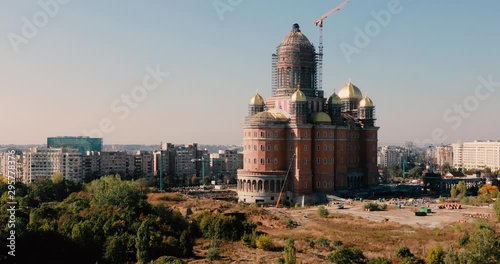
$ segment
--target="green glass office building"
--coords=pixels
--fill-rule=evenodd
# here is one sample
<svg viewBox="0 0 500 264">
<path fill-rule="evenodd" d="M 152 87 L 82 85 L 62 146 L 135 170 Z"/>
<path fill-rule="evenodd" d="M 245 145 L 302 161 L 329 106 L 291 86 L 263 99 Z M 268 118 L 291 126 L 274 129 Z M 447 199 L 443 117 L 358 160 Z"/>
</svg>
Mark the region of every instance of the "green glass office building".
<svg viewBox="0 0 500 264">
<path fill-rule="evenodd" d="M 81 154 L 85 154 L 88 151 L 102 151 L 103 143 L 103 138 L 77 137 L 68 137 L 51 137 L 47 138 L 47 148 L 65 148 L 78 149 Z"/>
</svg>

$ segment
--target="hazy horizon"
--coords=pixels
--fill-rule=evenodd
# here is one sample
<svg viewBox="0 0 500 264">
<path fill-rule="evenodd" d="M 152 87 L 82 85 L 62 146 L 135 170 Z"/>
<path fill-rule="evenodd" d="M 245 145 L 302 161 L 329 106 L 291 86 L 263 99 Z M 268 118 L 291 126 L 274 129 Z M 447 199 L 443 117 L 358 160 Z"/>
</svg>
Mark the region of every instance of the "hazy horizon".
<svg viewBox="0 0 500 264">
<path fill-rule="evenodd" d="M 314 3 L 303 1 L 278 2 L 250 1 L 151 1 L 146 4 L 136 1 L 71 1 L 41 0 L 58 5 L 41 6 L 38 1 L 12 1 L 0 3 L 0 33 L 3 37 L 0 42 L 1 98 L 3 110 L 0 144 L 45 144 L 48 136 L 82 136 L 84 131 L 101 130 L 105 144 L 160 144 L 160 142 L 241 145 L 243 125 L 249 100 L 258 91 L 265 98 L 271 96 L 271 55 L 295 22 L 317 48 L 319 33 L 313 22 L 343 0 Z M 341 89 L 349 79 L 375 102 L 380 145 L 409 142 L 435 144 L 477 140 L 499 140 L 500 123 L 495 121 L 500 95 L 500 19 L 497 14 L 500 3 L 492 0 L 475 3 L 468 1 L 443 2 L 381 1 L 354 1 L 324 21 L 324 41 L 323 88 L 326 97 Z M 145 83 L 151 87 L 141 94 L 137 88 Z M 365 36 L 364 43 L 359 43 L 360 30 Z M 135 90 L 136 101 L 128 102 Z M 346 47 L 350 47 L 351 54 L 346 56 Z M 391 14 L 389 19 L 380 14 Z"/>
</svg>

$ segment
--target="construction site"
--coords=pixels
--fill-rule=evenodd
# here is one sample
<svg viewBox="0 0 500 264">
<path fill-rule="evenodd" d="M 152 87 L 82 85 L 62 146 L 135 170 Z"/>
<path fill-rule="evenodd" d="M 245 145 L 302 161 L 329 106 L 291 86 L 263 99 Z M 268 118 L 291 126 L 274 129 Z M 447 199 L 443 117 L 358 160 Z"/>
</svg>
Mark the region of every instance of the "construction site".
<svg viewBox="0 0 500 264">
<path fill-rule="evenodd" d="M 440 202 L 439 199 L 417 198 L 344 199 L 337 197 L 330 197 L 331 201 L 325 204 L 301 207 L 287 207 L 272 205 L 261 205 L 236 203 L 236 189 L 220 190 L 189 189 L 170 193 L 154 193 L 148 195 L 148 201 L 153 204 L 163 203 L 191 218 L 206 211 L 218 214 L 239 215 L 257 224 L 257 231 L 269 235 L 278 248 L 284 246 L 286 239 L 291 238 L 295 240 L 299 258 L 305 263 L 326 263 L 325 256 L 332 250 L 331 246 L 318 246 L 311 248 L 311 241 L 340 241 L 344 244 L 361 248 L 367 257 L 385 257 L 391 260 L 396 249 L 402 245 L 409 247 L 416 256 L 423 257 L 429 248 L 438 243 L 446 249 L 451 246 L 470 229 L 476 219 L 481 218 L 496 225 L 496 231 L 500 230 L 500 225 L 494 214 L 492 206 L 486 204 L 479 206 L 464 205 L 457 203 Z M 283 251 L 267 251 L 246 247 L 238 241 L 232 242 L 226 241 L 222 247 L 222 261 L 226 263 L 274 263 Z M 190 260 L 189 263 L 207 263 L 206 256 L 211 241 L 203 239 L 196 242 L 195 252 L 199 259 Z M 323 217 L 318 215 L 318 206 L 325 206 L 329 216 Z M 376 204 L 385 209 L 377 210 L 367 210 L 367 204 Z"/>
</svg>

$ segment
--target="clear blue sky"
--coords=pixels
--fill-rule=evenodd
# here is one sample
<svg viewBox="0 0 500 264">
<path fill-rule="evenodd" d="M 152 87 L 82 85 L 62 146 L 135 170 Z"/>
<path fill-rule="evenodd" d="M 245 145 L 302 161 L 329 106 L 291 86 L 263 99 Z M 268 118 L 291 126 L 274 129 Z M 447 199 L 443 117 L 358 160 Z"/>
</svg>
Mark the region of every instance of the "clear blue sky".
<svg viewBox="0 0 500 264">
<path fill-rule="evenodd" d="M 16 54 L 9 39 L 11 33 L 22 36 L 23 16 L 30 21 L 43 10 L 37 1 L 12 1 L 0 1 L 0 77 L 2 117 L 0 136 L 0 144 L 44 143 L 47 136 L 82 135 L 82 131 L 96 129 L 103 118 L 111 120 L 114 131 L 104 134 L 104 144 L 121 144 L 134 143 L 157 144 L 161 142 L 216 144 L 241 144 L 243 123 L 249 99 L 258 90 L 265 98 L 271 95 L 271 55 L 294 23 L 299 23 L 304 34 L 317 46 L 319 33 L 312 22 L 343 1 L 257 1 L 243 0 L 220 18 L 213 3 L 239 2 L 226 0 L 188 1 L 74 0 L 63 6 L 34 36 L 18 46 L 19 50 Z M 500 82 L 500 32 L 499 1 L 400 1 L 401 12 L 392 15 L 391 21 L 370 39 L 370 43 L 347 61 L 341 49 L 341 42 L 353 45 L 357 27 L 364 31 L 366 25 L 375 21 L 370 11 L 387 10 L 388 0 L 370 1 L 352 0 L 345 8 L 325 20 L 324 37 L 325 50 L 323 87 L 327 95 L 342 88 L 349 78 L 375 102 L 380 144 L 420 141 L 431 138 L 433 131 L 443 129 L 437 140 L 446 137 L 445 142 L 479 139 L 499 139 L 500 85 L 491 90 L 482 90 L 482 100 L 474 96 L 476 87 L 481 84 L 478 78 L 492 76 L 493 81 Z M 111 110 L 112 103 L 141 83 L 148 65 L 170 73 L 156 90 L 148 91 L 146 98 L 125 117 Z M 453 111 L 454 104 L 463 104 L 464 100 L 471 105 L 463 118 Z M 442 116 L 450 109 L 447 121 Z M 484 100 L 485 91 L 490 93 Z"/>
</svg>

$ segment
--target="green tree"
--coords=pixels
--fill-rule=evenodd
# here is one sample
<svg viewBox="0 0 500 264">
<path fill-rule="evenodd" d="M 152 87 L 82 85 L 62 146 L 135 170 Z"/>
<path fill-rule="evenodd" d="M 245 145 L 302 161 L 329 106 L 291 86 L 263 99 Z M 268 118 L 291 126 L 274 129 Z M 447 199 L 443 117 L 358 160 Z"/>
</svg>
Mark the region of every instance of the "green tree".
<svg viewBox="0 0 500 264">
<path fill-rule="evenodd" d="M 445 172 L 450 171 L 452 170 L 451 165 L 447 162 L 445 162 L 442 166 L 441 171 Z"/>
<path fill-rule="evenodd" d="M 191 184 L 196 185 L 198 184 L 198 178 L 194 175 L 191 179 Z"/>
<path fill-rule="evenodd" d="M 498 220 L 500 220 L 500 200 L 498 197 L 494 205 L 494 210 Z"/>
<path fill-rule="evenodd" d="M 112 263 L 124 263 L 132 261 L 135 261 L 135 256 L 129 252 L 135 252 L 135 247 L 134 243 L 135 241 L 135 237 L 127 233 L 123 233 L 118 235 L 114 235 L 107 238 L 105 245 L 104 259 Z"/>
<path fill-rule="evenodd" d="M 456 187 L 454 186 L 452 186 L 450 192 L 450 194 L 452 198 L 456 198 L 457 197 L 459 193 Z"/>
<path fill-rule="evenodd" d="M 397 164 L 393 164 L 388 167 L 388 169 L 389 175 L 392 179 L 400 177 L 402 177 L 402 171 Z"/>
<path fill-rule="evenodd" d="M 64 179 L 63 174 L 60 172 L 55 172 L 52 176 L 52 181 L 54 184 L 58 184 L 62 182 Z"/>
<path fill-rule="evenodd" d="M 436 245 L 427 252 L 425 260 L 425 264 L 444 264 L 444 252 L 441 246 L 440 245 Z"/>
<path fill-rule="evenodd" d="M 418 178 L 422 175 L 422 171 L 420 167 L 418 166 L 417 166 L 413 168 L 408 172 L 408 176 L 411 178 Z"/>
<path fill-rule="evenodd" d="M 296 255 L 296 250 L 293 239 L 288 239 L 286 242 L 286 244 L 284 250 L 284 263 L 287 264 L 294 264 L 297 262 Z"/>
<path fill-rule="evenodd" d="M 360 264 L 365 262 L 365 257 L 360 249 L 354 247 L 340 246 L 326 257 L 331 262 L 338 264 L 356 264 L 360 263 Z"/>
<path fill-rule="evenodd" d="M 154 220 L 148 217 L 145 221 L 143 221 L 137 232 L 136 241 L 137 257 L 138 263 L 147 263 L 161 256 L 161 246 L 163 243 L 163 238 L 160 233 L 156 231 Z"/>
<path fill-rule="evenodd" d="M 460 181 L 457 186 L 458 196 L 460 198 L 462 198 L 466 196 L 467 190 L 466 186 L 464 181 Z"/>
</svg>

